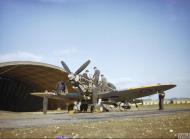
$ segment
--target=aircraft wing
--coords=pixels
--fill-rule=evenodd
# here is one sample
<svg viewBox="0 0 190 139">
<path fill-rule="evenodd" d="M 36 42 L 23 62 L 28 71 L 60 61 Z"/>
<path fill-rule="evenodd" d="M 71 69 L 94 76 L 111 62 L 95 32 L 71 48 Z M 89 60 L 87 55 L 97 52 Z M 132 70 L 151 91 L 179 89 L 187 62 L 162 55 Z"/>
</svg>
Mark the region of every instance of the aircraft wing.
<svg viewBox="0 0 190 139">
<path fill-rule="evenodd" d="M 62 100 L 66 102 L 69 101 L 74 101 L 79 100 L 81 96 L 80 93 L 70 93 L 62 94 L 58 95 L 53 92 L 34 92 L 32 93 L 31 94 L 31 95 L 40 97 L 44 98 L 42 97 L 46 96 L 51 99 Z"/>
<path fill-rule="evenodd" d="M 124 101 L 128 100 L 129 101 L 134 99 L 143 97 L 148 96 L 155 94 L 157 94 L 159 92 L 168 90 L 172 88 L 176 87 L 176 85 L 170 84 L 159 84 L 157 85 L 147 86 L 132 88 L 130 88 L 123 90 L 112 91 L 110 92 L 98 94 L 100 95 L 98 96 L 104 100 L 108 99 L 109 101 L 109 99 L 113 100 L 117 102 L 120 101 Z"/>
</svg>

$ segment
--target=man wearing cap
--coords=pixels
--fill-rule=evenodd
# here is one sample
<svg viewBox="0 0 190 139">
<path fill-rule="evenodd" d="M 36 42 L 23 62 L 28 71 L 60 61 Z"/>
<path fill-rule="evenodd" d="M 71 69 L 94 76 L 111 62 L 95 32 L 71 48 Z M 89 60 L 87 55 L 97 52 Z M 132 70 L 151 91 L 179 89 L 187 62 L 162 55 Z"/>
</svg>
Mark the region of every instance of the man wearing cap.
<svg viewBox="0 0 190 139">
<path fill-rule="evenodd" d="M 89 71 L 87 70 L 83 73 L 83 77 L 87 79 L 89 79 L 88 75 Z"/>
<path fill-rule="evenodd" d="M 94 67 L 94 73 L 93 77 L 95 86 L 97 87 L 98 85 L 99 80 L 100 70 L 97 69 L 97 67 Z"/>
<path fill-rule="evenodd" d="M 159 110 L 163 110 L 164 108 L 164 101 L 165 93 L 161 92 L 163 93 L 159 93 Z"/>
<path fill-rule="evenodd" d="M 64 81 L 61 81 L 57 83 L 56 90 L 56 92 L 59 96 L 61 93 L 65 93 L 65 91 L 66 87 Z"/>
<path fill-rule="evenodd" d="M 107 85 L 107 80 L 103 74 L 101 74 L 101 90 L 102 92 L 106 91 Z"/>
<path fill-rule="evenodd" d="M 84 82 L 87 86 L 88 84 L 89 76 L 88 75 L 89 71 L 87 69 L 82 75 L 83 79 L 82 77 L 82 82 Z M 88 80 L 85 80 L 86 79 Z"/>
</svg>

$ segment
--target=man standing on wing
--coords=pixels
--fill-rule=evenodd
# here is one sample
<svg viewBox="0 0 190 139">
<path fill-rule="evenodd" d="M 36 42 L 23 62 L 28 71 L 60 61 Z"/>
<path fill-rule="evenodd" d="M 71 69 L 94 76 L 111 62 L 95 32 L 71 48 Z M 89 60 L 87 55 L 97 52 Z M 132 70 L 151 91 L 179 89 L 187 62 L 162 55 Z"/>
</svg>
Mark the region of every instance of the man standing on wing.
<svg viewBox="0 0 190 139">
<path fill-rule="evenodd" d="M 101 74 L 101 92 L 102 92 L 106 91 L 107 87 L 107 80 L 103 74 Z"/>
<path fill-rule="evenodd" d="M 93 78 L 94 84 L 97 88 L 98 86 L 100 73 L 100 70 L 97 69 L 97 67 L 94 67 L 94 73 Z"/>
</svg>

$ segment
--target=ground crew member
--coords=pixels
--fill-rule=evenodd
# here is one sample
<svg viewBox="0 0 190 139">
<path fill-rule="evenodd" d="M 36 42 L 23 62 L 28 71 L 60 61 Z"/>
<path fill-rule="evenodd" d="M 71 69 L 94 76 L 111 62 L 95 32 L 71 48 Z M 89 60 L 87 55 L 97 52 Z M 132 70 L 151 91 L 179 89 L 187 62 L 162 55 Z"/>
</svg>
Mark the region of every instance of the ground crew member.
<svg viewBox="0 0 190 139">
<path fill-rule="evenodd" d="M 83 77 L 87 79 L 89 79 L 88 75 L 89 71 L 87 70 L 83 73 Z"/>
<path fill-rule="evenodd" d="M 101 74 L 101 92 L 102 92 L 106 91 L 107 87 L 107 80 L 103 74 Z"/>
<path fill-rule="evenodd" d="M 99 82 L 100 70 L 97 69 L 97 67 L 94 67 L 94 73 L 93 77 L 95 86 L 97 87 Z"/>
<path fill-rule="evenodd" d="M 90 71 L 86 70 L 83 74 L 83 75 L 81 76 L 85 78 L 82 78 L 82 80 L 85 84 L 86 85 L 90 84 L 88 83 L 90 82 L 86 81 L 89 80 L 88 72 Z M 88 79 L 86 80 L 84 79 Z"/>
<path fill-rule="evenodd" d="M 65 89 L 66 87 L 64 81 L 61 81 L 57 83 L 56 90 L 56 92 L 59 96 L 61 93 L 65 93 Z"/>
<path fill-rule="evenodd" d="M 164 109 L 163 104 L 164 106 L 164 101 L 165 93 L 159 93 L 159 110 L 163 110 Z"/>
</svg>

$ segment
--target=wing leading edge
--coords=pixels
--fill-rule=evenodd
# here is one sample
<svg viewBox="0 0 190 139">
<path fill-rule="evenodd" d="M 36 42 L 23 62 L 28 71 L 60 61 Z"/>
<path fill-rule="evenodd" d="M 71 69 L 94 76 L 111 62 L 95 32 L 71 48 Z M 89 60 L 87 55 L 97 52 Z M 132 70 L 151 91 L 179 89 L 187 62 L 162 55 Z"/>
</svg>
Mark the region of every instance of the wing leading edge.
<svg viewBox="0 0 190 139">
<path fill-rule="evenodd" d="M 51 99 L 63 100 L 68 101 L 74 101 L 79 100 L 81 96 L 80 93 L 69 93 L 62 95 L 57 95 L 53 92 L 46 92 L 48 93 L 40 92 L 34 92 L 32 93 L 31 94 L 31 95 L 40 97 L 44 98 L 42 97 L 46 96 Z"/>
<path fill-rule="evenodd" d="M 159 93 L 157 92 L 162 92 L 170 89 L 176 87 L 176 85 L 172 84 L 157 84 L 159 85 L 146 86 L 134 88 L 130 88 L 123 90 L 119 90 L 106 93 L 102 94 L 100 94 L 100 97 L 103 99 L 110 99 L 110 98 L 115 100 L 116 101 L 121 101 L 130 100 L 143 97 L 148 96 L 155 94 Z"/>
</svg>

